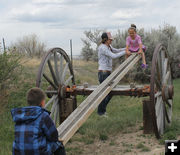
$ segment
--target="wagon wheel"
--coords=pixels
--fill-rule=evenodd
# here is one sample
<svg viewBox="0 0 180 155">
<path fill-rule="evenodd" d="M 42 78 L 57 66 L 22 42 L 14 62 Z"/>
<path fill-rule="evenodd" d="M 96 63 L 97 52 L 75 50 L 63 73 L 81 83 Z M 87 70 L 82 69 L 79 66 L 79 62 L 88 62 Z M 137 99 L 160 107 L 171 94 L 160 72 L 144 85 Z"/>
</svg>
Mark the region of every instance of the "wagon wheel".
<svg viewBox="0 0 180 155">
<path fill-rule="evenodd" d="M 154 128 L 154 131 L 157 138 L 160 138 L 161 136 L 164 132 L 166 122 L 170 124 L 171 123 L 172 113 L 173 93 L 173 86 L 171 74 L 171 69 L 170 62 L 166 48 L 160 44 L 158 44 L 155 49 L 154 54 L 153 52 L 152 66 L 151 70 L 150 89 L 150 98 L 151 104 L 152 120 Z"/>
<path fill-rule="evenodd" d="M 60 48 L 53 48 L 48 51 L 48 52 L 43 58 L 40 65 L 36 82 L 36 86 L 39 87 L 44 90 L 47 95 L 49 99 L 47 103 L 45 104 L 45 108 L 51 111 L 50 117 L 51 116 L 55 124 L 58 125 L 58 123 L 62 122 L 62 120 L 60 120 L 61 112 L 60 114 L 61 108 L 60 104 L 66 104 L 65 100 L 66 94 L 66 87 L 73 85 L 75 85 L 75 82 L 74 75 L 70 59 L 69 58 L 65 51 Z M 74 109 L 76 108 L 73 104 Z"/>
</svg>

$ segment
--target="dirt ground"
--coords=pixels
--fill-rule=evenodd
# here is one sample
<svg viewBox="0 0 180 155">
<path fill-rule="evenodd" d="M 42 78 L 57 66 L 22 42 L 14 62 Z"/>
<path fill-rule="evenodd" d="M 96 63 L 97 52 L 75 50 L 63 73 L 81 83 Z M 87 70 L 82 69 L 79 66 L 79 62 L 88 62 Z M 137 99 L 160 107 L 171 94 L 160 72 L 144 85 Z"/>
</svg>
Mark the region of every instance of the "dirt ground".
<svg viewBox="0 0 180 155">
<path fill-rule="evenodd" d="M 160 145 L 158 140 L 156 139 L 154 135 L 144 135 L 142 130 L 139 129 L 139 126 L 136 127 L 127 129 L 127 132 L 120 133 L 114 137 L 109 136 L 108 140 L 104 141 L 99 140 L 95 140 L 93 144 L 85 144 L 81 142 L 73 142 L 68 145 L 68 147 L 76 147 L 80 149 L 81 150 L 79 154 L 86 155 L 164 155 L 165 149 L 164 145 Z M 67 155 L 76 155 L 77 153 L 78 152 L 74 153 L 72 152 L 74 151 L 67 153 Z"/>
</svg>

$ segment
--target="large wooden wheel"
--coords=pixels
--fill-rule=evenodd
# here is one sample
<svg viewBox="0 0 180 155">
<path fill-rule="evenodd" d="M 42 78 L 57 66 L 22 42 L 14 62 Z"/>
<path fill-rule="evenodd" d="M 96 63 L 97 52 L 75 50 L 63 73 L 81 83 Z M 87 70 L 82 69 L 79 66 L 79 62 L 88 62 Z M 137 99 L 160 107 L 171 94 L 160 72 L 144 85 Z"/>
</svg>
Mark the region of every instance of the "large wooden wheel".
<svg viewBox="0 0 180 155">
<path fill-rule="evenodd" d="M 160 44 L 158 44 L 155 49 L 154 54 L 153 52 L 152 66 L 151 71 L 150 90 L 151 111 L 154 130 L 154 131 L 157 138 L 160 138 L 163 133 L 166 126 L 166 122 L 171 124 L 172 113 L 173 93 L 173 85 L 172 81 L 171 72 L 170 60 L 168 56 L 168 53 L 165 47 Z"/>
<path fill-rule="evenodd" d="M 65 51 L 60 48 L 53 48 L 52 50 L 51 48 L 43 58 L 40 65 L 38 73 L 36 82 L 36 86 L 39 87 L 44 90 L 48 97 L 49 98 L 45 106 L 45 108 L 51 111 L 50 115 L 54 121 L 56 125 L 58 125 L 64 120 L 60 120 L 61 118 L 62 108 L 62 104 L 64 104 L 63 106 L 63 110 L 66 110 L 66 102 L 65 100 L 67 96 L 66 95 L 66 88 L 76 84 L 75 83 L 74 75 L 71 62 L 68 56 Z M 74 104 L 74 110 L 76 107 L 75 106 Z"/>
</svg>

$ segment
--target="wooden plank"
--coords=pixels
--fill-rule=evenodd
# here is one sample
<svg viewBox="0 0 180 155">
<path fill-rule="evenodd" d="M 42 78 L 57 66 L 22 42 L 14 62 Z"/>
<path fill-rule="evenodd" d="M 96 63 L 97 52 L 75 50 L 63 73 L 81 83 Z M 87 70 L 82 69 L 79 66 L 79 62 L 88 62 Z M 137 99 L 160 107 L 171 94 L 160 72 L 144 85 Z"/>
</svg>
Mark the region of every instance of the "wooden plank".
<svg viewBox="0 0 180 155">
<path fill-rule="evenodd" d="M 140 55 L 131 55 L 128 59 L 121 64 L 108 78 L 95 90 L 94 90 L 92 94 L 87 97 L 77 108 L 58 128 L 60 142 L 61 140 L 65 146 L 68 141 L 74 134 L 79 128 L 87 119 L 90 115 L 96 108 L 100 103 L 109 93 L 118 83 L 125 75 L 134 65 L 141 57 Z"/>
</svg>

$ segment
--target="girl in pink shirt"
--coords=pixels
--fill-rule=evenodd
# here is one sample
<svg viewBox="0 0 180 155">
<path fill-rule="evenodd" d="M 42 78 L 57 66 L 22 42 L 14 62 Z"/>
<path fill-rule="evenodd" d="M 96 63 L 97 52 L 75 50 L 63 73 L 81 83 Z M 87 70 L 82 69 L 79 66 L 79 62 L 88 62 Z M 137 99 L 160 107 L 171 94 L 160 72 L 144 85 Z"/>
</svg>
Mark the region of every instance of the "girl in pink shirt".
<svg viewBox="0 0 180 155">
<path fill-rule="evenodd" d="M 146 60 L 145 59 L 145 55 L 143 51 L 145 51 L 145 47 L 142 43 L 141 38 L 140 36 L 136 34 L 136 25 L 132 24 L 131 23 L 131 27 L 128 29 L 129 35 L 126 39 L 126 56 L 128 57 L 131 53 L 136 52 L 137 52 L 137 53 L 142 55 L 142 62 L 143 62 L 141 66 L 143 67 L 141 68 L 147 68 Z"/>
</svg>

